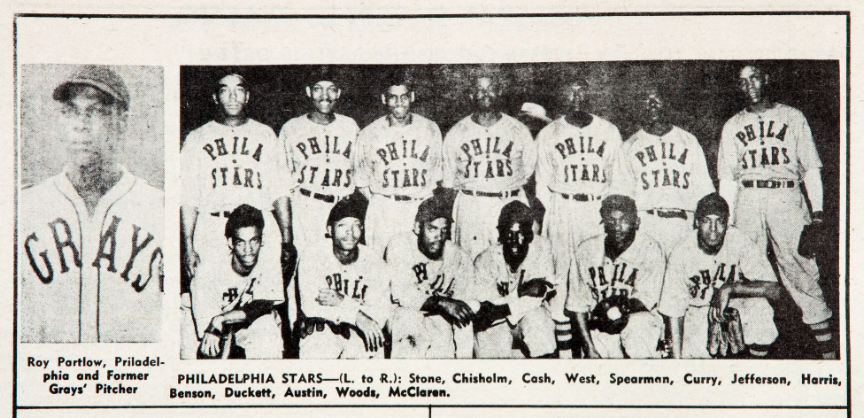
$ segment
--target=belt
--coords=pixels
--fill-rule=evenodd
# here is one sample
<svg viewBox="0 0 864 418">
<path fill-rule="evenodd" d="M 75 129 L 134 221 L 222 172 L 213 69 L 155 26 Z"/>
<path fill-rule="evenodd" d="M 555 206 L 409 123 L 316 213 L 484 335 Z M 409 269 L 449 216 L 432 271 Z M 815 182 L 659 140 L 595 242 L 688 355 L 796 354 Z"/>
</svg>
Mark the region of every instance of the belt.
<svg viewBox="0 0 864 418">
<path fill-rule="evenodd" d="M 311 191 L 303 188 L 299 188 L 300 193 L 305 196 L 309 197 L 329 203 L 333 203 L 341 199 L 341 197 L 332 195 L 317 193 Z"/>
<path fill-rule="evenodd" d="M 793 180 L 754 180 L 744 180 L 740 183 L 746 188 L 766 188 L 770 189 L 781 188 L 793 188 L 796 186 L 796 182 Z"/>
<path fill-rule="evenodd" d="M 385 194 L 377 193 L 375 194 L 392 200 L 399 201 L 425 200 L 427 198 L 425 197 L 415 197 L 404 195 L 391 195 Z"/>
<path fill-rule="evenodd" d="M 650 209 L 646 211 L 648 214 L 655 215 L 662 218 L 676 218 L 687 219 L 686 211 L 678 209 Z"/>
<path fill-rule="evenodd" d="M 461 192 L 468 195 L 472 196 L 489 197 L 496 197 L 501 198 L 514 197 L 519 195 L 520 191 L 519 189 L 501 192 L 491 192 L 475 191 L 462 189 Z"/>
<path fill-rule="evenodd" d="M 579 193 L 575 194 L 561 193 L 556 192 L 566 200 L 571 200 L 585 202 L 589 201 L 600 200 L 602 197 L 595 195 L 590 195 Z"/>
<path fill-rule="evenodd" d="M 223 217 L 227 218 L 230 216 L 231 212 L 229 211 L 218 211 L 216 212 L 211 212 L 210 215 L 216 217 Z"/>
</svg>

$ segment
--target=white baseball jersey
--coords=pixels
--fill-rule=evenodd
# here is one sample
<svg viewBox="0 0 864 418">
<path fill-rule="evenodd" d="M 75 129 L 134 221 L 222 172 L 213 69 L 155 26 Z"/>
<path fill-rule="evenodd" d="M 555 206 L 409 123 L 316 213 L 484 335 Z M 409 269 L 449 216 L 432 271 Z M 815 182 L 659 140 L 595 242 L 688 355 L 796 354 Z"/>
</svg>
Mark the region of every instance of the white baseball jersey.
<svg viewBox="0 0 864 418">
<path fill-rule="evenodd" d="M 360 245 L 358 259 L 347 265 L 342 264 L 331 251 L 320 253 L 302 250 L 298 259 L 298 270 L 297 277 L 300 296 L 300 308 L 306 317 L 318 317 L 337 323 L 355 323 L 358 311 L 362 311 L 383 327 L 390 312 L 390 280 L 384 262 L 369 251 L 367 247 Z M 320 289 L 332 289 L 345 297 L 339 306 L 323 306 L 316 301 Z"/>
<path fill-rule="evenodd" d="M 444 140 L 443 187 L 488 192 L 498 192 L 514 190 L 522 187 L 533 173 L 537 158 L 537 151 L 530 132 L 526 126 L 511 116 L 502 113 L 500 121 L 489 127 L 485 127 L 474 122 L 470 115 L 457 122 L 450 130 Z"/>
<path fill-rule="evenodd" d="M 377 119 L 360 131 L 357 142 L 356 159 L 356 187 L 369 187 L 373 193 L 388 195 L 399 195 L 420 198 L 430 196 L 437 183 L 441 178 L 441 163 L 442 135 L 436 123 L 415 113 L 410 113 L 411 122 L 404 126 L 392 126 L 387 116 Z"/>
<path fill-rule="evenodd" d="M 281 196 L 288 196 L 288 189 L 283 185 L 288 177 L 284 153 L 270 127 L 249 118 L 245 124 L 234 127 L 211 121 L 189 133 L 183 145 L 180 156 L 183 191 L 180 204 L 195 206 L 203 213 L 231 211 L 243 203 L 251 205 L 267 213 L 272 209 L 274 201 Z"/>
<path fill-rule="evenodd" d="M 515 272 L 510 270 L 510 266 L 504 261 L 503 246 L 499 244 L 490 247 L 480 254 L 474 262 L 477 276 L 473 288 L 474 299 L 481 301 L 489 301 L 495 304 L 506 304 L 511 305 L 511 312 L 517 317 L 516 307 L 518 299 L 538 299 L 536 298 L 518 297 L 518 289 L 520 285 L 534 279 L 543 279 L 554 285 L 557 283 L 551 252 L 547 251 L 539 251 L 538 245 L 533 242 L 529 245 L 528 255 Z"/>
<path fill-rule="evenodd" d="M 638 299 L 650 310 L 654 308 L 659 299 L 665 272 L 665 256 L 658 243 L 645 233 L 638 233 L 628 248 L 613 261 L 605 253 L 605 234 L 601 234 L 588 239 L 578 247 L 567 274 L 569 283 L 568 292 L 565 308 L 572 312 L 590 312 L 598 302 L 612 296 L 621 295 Z"/>
<path fill-rule="evenodd" d="M 709 175 L 703 151 L 697 139 L 691 134 L 676 126 L 672 126 L 671 130 L 662 136 L 652 135 L 641 129 L 630 137 L 624 144 L 612 172 L 612 192 L 633 197 L 639 210 L 661 208 L 694 211 L 700 198 L 715 191 L 712 181 Z"/>
<path fill-rule="evenodd" d="M 725 283 L 742 280 L 742 276 L 748 280 L 776 281 L 775 275 L 763 251 L 758 250 L 754 242 L 734 227 L 729 227 L 722 247 L 716 255 L 706 254 L 699 246 L 696 232 L 681 242 L 672 250 L 658 310 L 669 317 L 683 317 L 689 306 L 700 307 L 710 305 L 715 289 L 722 287 Z"/>
<path fill-rule="evenodd" d="M 107 342 L 155 342 L 159 337 L 163 289 L 162 250 L 164 193 L 123 169 L 120 179 L 101 199 L 91 215 L 65 173 L 61 173 L 32 188 L 23 190 L 21 195 L 18 242 L 20 291 L 19 315 L 21 327 L 22 342 L 79 342 L 84 343 Z"/>
<path fill-rule="evenodd" d="M 618 128 L 608 121 L 593 114 L 591 123 L 581 128 L 568 123 L 563 116 L 553 121 L 539 132 L 537 138 L 538 152 L 537 173 L 536 177 L 538 190 L 550 190 L 554 192 L 572 194 L 579 193 L 598 196 L 605 195 L 609 184 L 609 176 L 614 161 L 622 142 Z"/>
<path fill-rule="evenodd" d="M 815 146 L 809 125 L 801 110 L 777 102 L 771 109 L 757 113 L 745 109 L 736 114 L 724 125 L 719 146 L 717 170 L 719 179 L 735 181 L 744 180 L 766 180 L 776 178 L 798 180 L 808 170 L 821 168 L 822 164 Z"/>
<path fill-rule="evenodd" d="M 288 159 L 291 175 L 285 178 L 285 183 L 291 188 L 301 187 L 312 192 L 336 196 L 345 196 L 351 194 L 355 189 L 353 150 L 359 128 L 352 118 L 339 114 L 334 114 L 335 118 L 330 124 L 322 125 L 309 120 L 308 113 L 288 120 L 281 128 L 279 138 Z"/>
<path fill-rule="evenodd" d="M 394 302 L 400 306 L 419 310 L 428 298 L 434 296 L 441 296 L 464 301 L 472 296 L 468 292 L 468 287 L 475 278 L 473 264 L 468 253 L 449 241 L 445 241 L 443 254 L 440 260 L 431 260 L 418 249 L 418 236 L 409 232 L 398 235 L 391 240 L 386 251 L 387 263 L 390 268 L 392 297 Z"/>
<path fill-rule="evenodd" d="M 204 332 L 214 316 L 240 308 L 253 300 L 265 300 L 277 303 L 284 301 L 281 272 L 277 271 L 265 271 L 260 262 L 246 276 L 240 275 L 232 268 L 232 259 L 230 255 L 223 257 L 217 257 L 213 261 L 201 265 L 197 274 L 191 282 L 192 310 L 198 332 L 198 337 L 203 338 Z"/>
</svg>

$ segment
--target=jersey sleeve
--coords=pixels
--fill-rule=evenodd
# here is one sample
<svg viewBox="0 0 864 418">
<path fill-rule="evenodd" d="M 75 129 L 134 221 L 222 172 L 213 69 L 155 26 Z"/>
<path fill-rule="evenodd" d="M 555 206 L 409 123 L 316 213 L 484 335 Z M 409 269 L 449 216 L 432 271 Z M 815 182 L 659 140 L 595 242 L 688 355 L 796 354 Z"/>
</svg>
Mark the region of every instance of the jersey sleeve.
<svg viewBox="0 0 864 418">
<path fill-rule="evenodd" d="M 457 144 L 460 128 L 458 122 L 446 135 L 443 142 L 442 157 L 442 186 L 448 188 L 455 188 L 458 175 L 458 159 L 460 151 Z"/>
<path fill-rule="evenodd" d="M 373 281 L 370 285 L 363 303 L 359 306 L 359 310 L 363 312 L 374 320 L 383 328 L 391 314 L 393 306 L 391 302 L 391 277 L 383 261 L 375 263 L 369 274 L 375 274 Z M 354 322 L 356 317 L 356 311 L 349 310 L 343 313 L 343 322 Z"/>
<path fill-rule="evenodd" d="M 497 305 L 505 304 L 506 300 L 498 293 L 497 286 L 497 270 L 491 253 L 487 252 L 482 252 L 476 259 L 474 263 L 476 278 L 473 283 L 471 292 L 479 302 L 487 301 Z"/>
<path fill-rule="evenodd" d="M 634 197 L 636 189 L 636 175 L 633 171 L 630 161 L 630 149 L 635 139 L 635 134 L 623 144 L 615 154 L 610 163 L 607 167 L 611 167 L 610 179 L 609 194 L 619 194 Z M 604 160 L 610 153 L 604 156 Z"/>
<path fill-rule="evenodd" d="M 292 190 L 296 185 L 295 169 L 293 155 L 293 148 L 291 140 L 293 125 L 290 120 L 284 124 L 280 130 L 278 139 L 283 151 L 283 153 L 286 163 L 285 165 L 287 174 L 284 178 L 284 185 L 287 190 Z"/>
<path fill-rule="evenodd" d="M 538 148 L 529 129 L 522 123 L 514 120 L 515 123 L 514 132 L 520 139 L 524 145 L 522 157 L 523 170 L 524 170 L 522 181 L 527 182 L 528 180 L 534 173 L 538 157 Z"/>
<path fill-rule="evenodd" d="M 683 317 L 690 304 L 691 298 L 687 284 L 687 262 L 690 254 L 673 250 L 670 260 L 669 267 L 664 279 L 658 309 L 660 313 L 668 317 L 673 318 Z"/>
<path fill-rule="evenodd" d="M 190 289 L 192 304 L 192 313 L 199 339 L 204 337 L 204 333 L 213 317 L 221 313 L 221 309 L 220 305 L 222 288 L 216 284 L 212 278 L 199 275 L 192 279 L 190 285 Z"/>
<path fill-rule="evenodd" d="M 576 313 L 584 313 L 588 312 L 592 309 L 596 302 L 593 297 L 585 278 L 582 277 L 582 273 L 578 262 L 575 258 L 570 261 L 568 269 L 564 273 L 567 283 L 568 290 L 565 305 L 565 310 Z"/>
<path fill-rule="evenodd" d="M 274 151 L 270 159 L 270 164 L 273 174 L 270 178 L 278 180 L 270 183 L 270 189 L 268 194 L 271 200 L 271 203 L 284 196 L 288 196 L 290 189 L 285 180 L 291 178 L 288 168 L 287 157 L 285 153 L 285 148 L 281 145 L 281 141 L 277 137 L 274 131 L 268 125 L 265 129 L 265 134 L 268 138 L 269 143 L 274 144 Z"/>
<path fill-rule="evenodd" d="M 374 175 L 373 170 L 372 161 L 369 154 L 370 143 L 375 140 L 375 135 L 378 131 L 375 127 L 374 121 L 359 132 L 355 146 L 354 153 L 352 157 L 355 170 L 355 175 L 354 180 L 357 188 L 369 187 L 371 180 Z"/>
<path fill-rule="evenodd" d="M 732 124 L 727 122 L 724 126 L 721 135 L 718 151 L 717 169 L 718 179 L 722 180 L 737 181 L 738 163 L 737 148 L 735 142 L 735 131 L 731 128 Z"/>
<path fill-rule="evenodd" d="M 455 283 L 453 287 L 453 298 L 473 305 L 480 302 L 475 294 L 471 293 L 471 283 L 477 276 L 474 265 L 468 254 L 463 252 L 459 252 L 457 257 L 454 257 L 455 266 L 453 270 L 457 272 L 455 279 Z"/>
<path fill-rule="evenodd" d="M 797 139 L 798 159 L 801 168 L 804 172 L 814 169 L 818 169 L 822 167 L 821 160 L 817 151 L 811 129 L 807 120 L 799 110 L 797 114 L 799 121 L 797 121 L 799 134 Z"/>
<path fill-rule="evenodd" d="M 434 184 L 442 180 L 442 172 L 443 158 L 442 153 L 443 143 L 442 135 L 438 126 L 435 122 L 429 121 L 429 132 L 430 152 L 428 157 L 430 162 L 429 169 L 429 181 L 431 185 L 430 188 L 434 188 Z"/>
<path fill-rule="evenodd" d="M 644 270 L 642 274 L 638 277 L 637 282 L 634 286 L 632 297 L 639 299 L 650 311 L 657 305 L 661 292 L 665 274 L 666 264 L 666 258 L 661 248 L 655 241 L 651 240 L 646 246 L 646 252 L 643 259 Z"/>
<path fill-rule="evenodd" d="M 191 206 L 198 207 L 201 200 L 200 192 L 205 189 L 204 185 L 198 184 L 198 176 L 201 171 L 197 157 L 199 156 L 198 149 L 197 131 L 192 131 L 187 136 L 182 146 L 179 159 L 182 169 L 180 172 L 180 182 L 183 193 L 180 194 L 181 206 Z"/>
<path fill-rule="evenodd" d="M 546 208 L 550 207 L 550 191 L 549 186 L 554 180 L 554 164 L 553 155 L 549 151 L 547 145 L 554 133 L 554 128 L 553 124 L 549 124 L 539 132 L 536 139 L 537 151 L 537 162 L 535 170 L 536 190 L 537 197 Z"/>
<path fill-rule="evenodd" d="M 394 303 L 402 307 L 419 310 L 423 305 L 429 296 L 418 285 L 413 272 L 410 260 L 406 260 L 398 255 L 399 249 L 388 244 L 387 250 L 388 256 L 387 267 L 388 277 L 390 277 L 391 298 Z"/>
<path fill-rule="evenodd" d="M 696 137 L 688 134 L 694 152 L 691 168 L 692 177 L 689 182 L 691 182 L 689 207 L 684 209 L 695 211 L 696 206 L 701 198 L 716 191 L 707 168 L 707 163 L 704 152 Z"/>
</svg>

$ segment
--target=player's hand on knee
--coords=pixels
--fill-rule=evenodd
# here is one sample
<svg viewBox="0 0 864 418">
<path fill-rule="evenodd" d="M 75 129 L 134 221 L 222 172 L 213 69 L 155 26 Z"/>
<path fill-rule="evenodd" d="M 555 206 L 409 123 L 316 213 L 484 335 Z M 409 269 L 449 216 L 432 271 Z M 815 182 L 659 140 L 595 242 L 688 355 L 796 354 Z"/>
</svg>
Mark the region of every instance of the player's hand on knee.
<svg viewBox="0 0 864 418">
<path fill-rule="evenodd" d="M 546 296 L 548 292 L 554 290 L 554 285 L 544 279 L 532 279 L 521 284 L 518 289 L 518 297 L 537 297 L 542 298 Z"/>
<path fill-rule="evenodd" d="M 384 343 L 384 337 L 380 327 L 376 321 L 361 311 L 359 310 L 355 324 L 362 334 L 367 351 L 376 352 L 379 347 L 383 349 Z"/>
<path fill-rule="evenodd" d="M 467 325 L 473 319 L 473 312 L 469 306 L 465 302 L 448 298 L 440 298 L 438 301 L 438 306 L 440 311 L 448 322 L 461 328 Z"/>
<path fill-rule="evenodd" d="M 184 260 L 183 267 L 186 271 L 184 272 L 191 278 L 195 277 L 197 272 L 197 268 L 200 263 L 200 258 L 198 253 L 193 248 L 193 250 L 185 252 L 184 256 Z"/>
<path fill-rule="evenodd" d="M 344 298 L 345 297 L 334 290 L 327 288 L 323 288 L 319 290 L 319 294 L 315 299 L 320 305 L 325 306 L 337 306 L 341 304 Z"/>
</svg>

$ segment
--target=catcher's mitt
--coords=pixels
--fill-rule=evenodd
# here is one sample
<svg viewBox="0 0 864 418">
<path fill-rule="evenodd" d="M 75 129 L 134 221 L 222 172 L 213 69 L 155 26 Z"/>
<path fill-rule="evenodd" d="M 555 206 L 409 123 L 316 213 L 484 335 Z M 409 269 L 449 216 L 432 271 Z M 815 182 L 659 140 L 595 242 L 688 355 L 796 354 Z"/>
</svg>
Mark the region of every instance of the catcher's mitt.
<svg viewBox="0 0 864 418">
<path fill-rule="evenodd" d="M 709 323 L 707 348 L 709 353 L 712 357 L 724 357 L 736 355 L 746 348 L 744 341 L 740 315 L 736 308 L 725 308 L 722 321 L 716 321 L 708 314 Z"/>
<path fill-rule="evenodd" d="M 619 334 L 626 326 L 628 322 L 630 314 L 646 310 L 643 304 L 637 300 L 628 298 L 622 295 L 608 297 L 597 304 L 591 313 L 590 328 L 595 329 L 608 334 Z"/>
<path fill-rule="evenodd" d="M 822 248 L 825 244 L 825 235 L 823 226 L 821 222 L 817 222 L 804 226 L 799 237 L 798 252 L 801 256 L 809 258 L 815 257 L 817 249 Z"/>
</svg>

